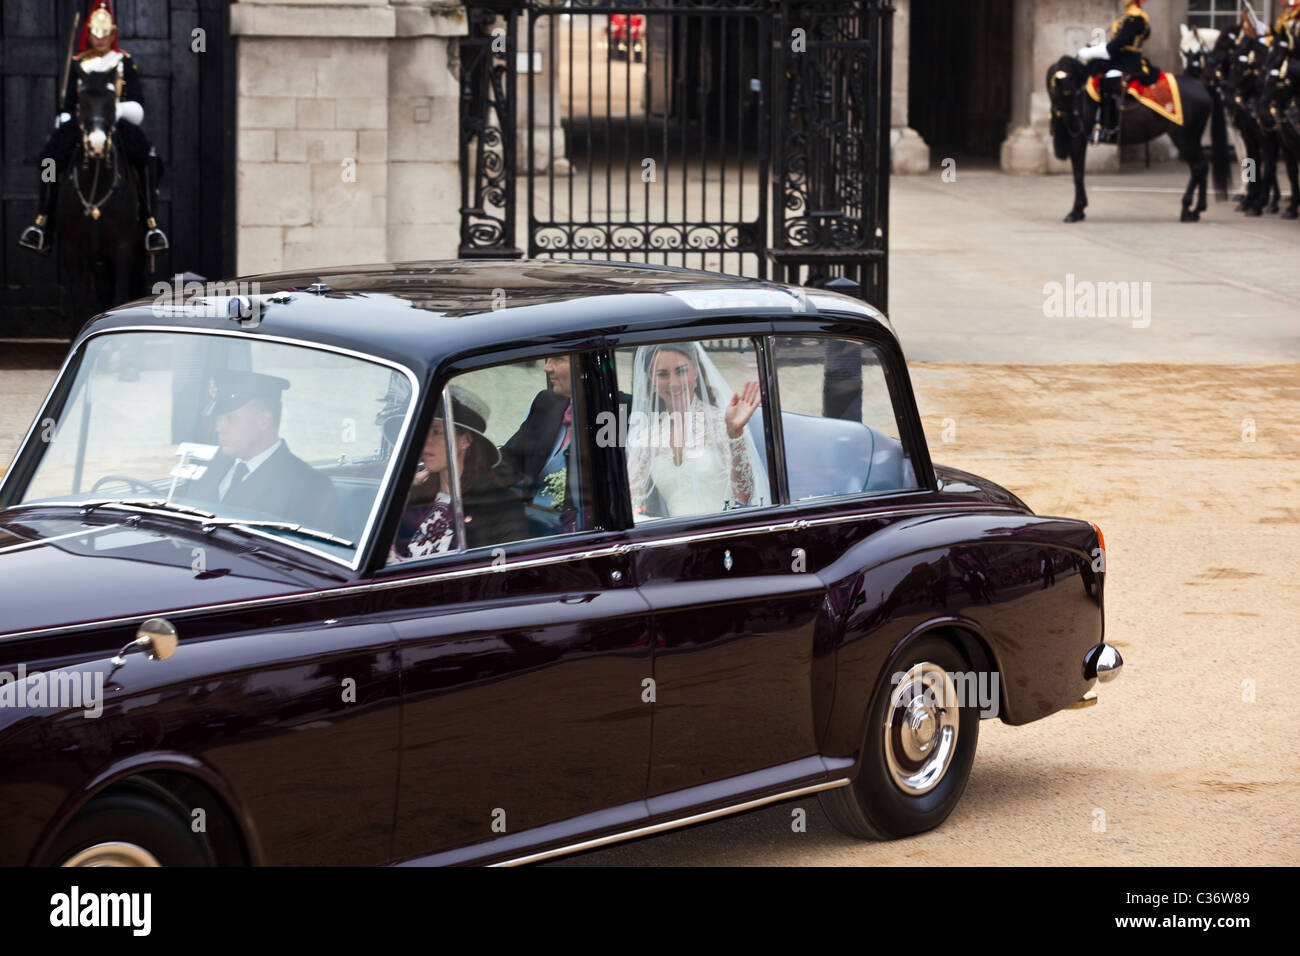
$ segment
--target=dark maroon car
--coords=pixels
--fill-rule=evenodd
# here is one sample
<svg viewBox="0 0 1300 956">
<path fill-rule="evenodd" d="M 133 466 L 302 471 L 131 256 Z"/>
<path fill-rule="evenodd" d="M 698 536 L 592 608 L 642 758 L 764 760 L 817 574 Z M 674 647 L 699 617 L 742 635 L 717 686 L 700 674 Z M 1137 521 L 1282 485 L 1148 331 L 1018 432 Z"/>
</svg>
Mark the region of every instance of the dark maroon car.
<svg viewBox="0 0 1300 956">
<path fill-rule="evenodd" d="M 1093 684 L 1118 675 L 1120 656 L 1103 639 L 1104 542 L 1093 524 L 1037 514 L 997 484 L 931 463 L 902 354 L 886 318 L 858 300 L 832 292 L 635 264 L 526 261 L 423 262 L 260 277 L 119 307 L 85 326 L 0 488 L 0 864 L 341 864 L 527 862 L 815 792 L 835 825 L 855 836 L 894 839 L 938 826 L 958 802 L 972 765 L 981 717 L 1021 724 L 1094 699 Z"/>
</svg>

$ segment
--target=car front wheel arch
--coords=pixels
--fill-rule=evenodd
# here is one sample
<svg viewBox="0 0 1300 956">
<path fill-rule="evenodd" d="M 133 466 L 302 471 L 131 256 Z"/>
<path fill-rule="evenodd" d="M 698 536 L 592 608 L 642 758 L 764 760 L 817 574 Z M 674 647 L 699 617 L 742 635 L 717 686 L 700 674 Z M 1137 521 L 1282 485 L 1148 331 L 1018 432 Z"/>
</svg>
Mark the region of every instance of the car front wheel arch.
<svg viewBox="0 0 1300 956">
<path fill-rule="evenodd" d="M 53 838 L 41 854 L 39 866 L 214 866 L 223 862 L 205 825 L 200 828 L 187 812 L 183 802 L 160 781 L 140 774 L 117 782 L 87 801 Z"/>
</svg>

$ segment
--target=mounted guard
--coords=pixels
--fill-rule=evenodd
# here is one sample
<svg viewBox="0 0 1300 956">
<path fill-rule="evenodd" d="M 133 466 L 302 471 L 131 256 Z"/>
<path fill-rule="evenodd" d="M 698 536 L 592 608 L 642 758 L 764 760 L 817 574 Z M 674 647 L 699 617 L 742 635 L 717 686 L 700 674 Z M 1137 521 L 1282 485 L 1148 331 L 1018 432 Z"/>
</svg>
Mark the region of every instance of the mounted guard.
<svg viewBox="0 0 1300 956">
<path fill-rule="evenodd" d="M 1153 86 L 1160 78 L 1163 72 L 1152 65 L 1141 53 L 1141 46 L 1152 36 L 1149 17 L 1142 7 L 1143 0 L 1130 0 L 1122 15 L 1111 24 L 1108 43 L 1085 47 L 1079 51 L 1077 59 L 1087 65 L 1090 77 L 1103 74 L 1100 93 L 1101 104 L 1100 121 L 1093 135 L 1093 143 L 1113 143 L 1117 141 L 1119 122 L 1119 102 L 1127 87 L 1129 78 L 1147 86 Z"/>
<path fill-rule="evenodd" d="M 65 83 L 62 110 L 42 151 L 38 214 L 32 224 L 23 231 L 19 244 L 44 255 L 50 250 L 50 233 L 60 180 L 67 174 L 84 134 L 77 119 L 79 110 L 79 88 L 89 79 L 110 76 L 117 93 L 116 116 L 112 132 L 135 173 L 140 221 L 145 225 L 144 248 L 150 255 L 169 248 L 169 240 L 158 226 L 154 213 L 157 184 L 162 172 L 162 162 L 141 128 L 144 116 L 142 88 L 136 63 L 118 45 L 117 29 L 110 0 L 99 0 L 81 30 L 78 52 L 72 60 Z M 53 161 L 55 175 L 51 178 L 46 173 L 48 159 Z M 97 216 L 97 207 L 88 214 Z"/>
</svg>

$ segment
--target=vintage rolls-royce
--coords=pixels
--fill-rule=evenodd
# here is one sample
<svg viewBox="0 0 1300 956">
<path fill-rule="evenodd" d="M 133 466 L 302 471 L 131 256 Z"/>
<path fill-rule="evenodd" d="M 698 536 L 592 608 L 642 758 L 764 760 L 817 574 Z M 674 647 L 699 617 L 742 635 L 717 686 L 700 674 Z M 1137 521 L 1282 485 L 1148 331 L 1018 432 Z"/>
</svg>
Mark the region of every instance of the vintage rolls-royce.
<svg viewBox="0 0 1300 956">
<path fill-rule="evenodd" d="M 903 356 L 886 317 L 860 300 L 837 292 L 636 264 L 517 260 L 421 262 L 256 277 L 219 287 L 181 288 L 98 315 L 82 331 L 0 486 L 0 865 L 524 863 L 816 792 L 834 825 L 860 838 L 895 839 L 939 826 L 962 796 L 983 717 L 1019 725 L 1095 699 L 1094 683 L 1116 677 L 1122 661 L 1103 636 L 1104 541 L 1092 523 L 1037 514 L 999 485 L 931 463 Z"/>
</svg>

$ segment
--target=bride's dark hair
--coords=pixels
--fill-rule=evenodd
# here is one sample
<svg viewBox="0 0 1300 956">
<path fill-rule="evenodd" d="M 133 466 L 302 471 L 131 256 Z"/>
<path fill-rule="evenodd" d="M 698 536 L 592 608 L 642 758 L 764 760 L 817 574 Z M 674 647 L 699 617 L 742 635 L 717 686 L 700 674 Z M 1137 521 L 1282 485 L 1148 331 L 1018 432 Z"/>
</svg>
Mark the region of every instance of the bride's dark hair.
<svg viewBox="0 0 1300 956">
<path fill-rule="evenodd" d="M 703 348 L 697 343 L 678 344 L 674 343 L 649 347 L 646 354 L 644 371 L 649 378 L 653 379 L 653 366 L 658 355 L 663 352 L 676 352 L 688 360 L 694 368 L 696 376 L 694 396 L 716 407 L 718 403 L 718 399 L 702 374 L 697 356 Z M 657 390 L 652 385 L 650 389 L 654 411 L 663 411 L 666 407 Z"/>
</svg>

